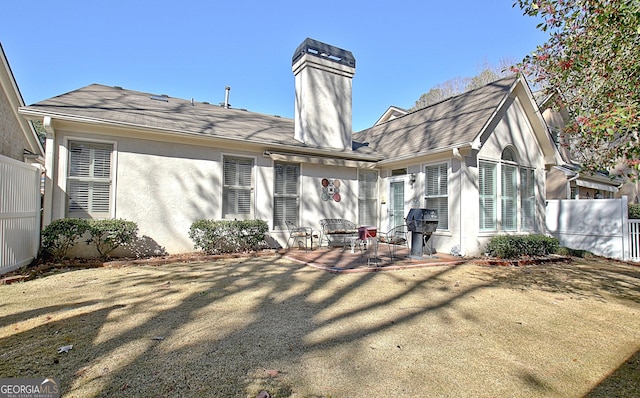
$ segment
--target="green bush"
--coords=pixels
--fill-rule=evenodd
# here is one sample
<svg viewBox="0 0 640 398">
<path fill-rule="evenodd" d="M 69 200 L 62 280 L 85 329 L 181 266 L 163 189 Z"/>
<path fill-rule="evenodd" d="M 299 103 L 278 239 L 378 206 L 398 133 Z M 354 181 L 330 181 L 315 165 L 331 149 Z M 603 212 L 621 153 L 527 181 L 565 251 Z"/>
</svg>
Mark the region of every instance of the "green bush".
<svg viewBox="0 0 640 398">
<path fill-rule="evenodd" d="M 492 237 L 486 246 L 485 251 L 488 256 L 502 258 L 517 258 L 525 256 L 543 256 L 557 252 L 559 247 L 559 241 L 555 238 L 543 235 L 536 234 L 534 235 L 500 235 Z"/>
<path fill-rule="evenodd" d="M 88 220 L 88 232 L 90 236 L 86 243 L 94 245 L 102 260 L 109 258 L 111 252 L 120 246 L 124 246 L 135 241 L 137 237 L 138 227 L 135 222 L 118 219 L 107 219 L 103 220 Z"/>
<path fill-rule="evenodd" d="M 629 204 L 628 207 L 628 218 L 631 219 L 640 219 L 640 204 Z"/>
<path fill-rule="evenodd" d="M 189 232 L 189 236 L 194 242 L 194 247 L 203 251 L 209 254 L 232 253 L 244 252 L 258 249 L 265 246 L 265 235 L 268 230 L 268 224 L 262 220 L 250 220 L 242 221 L 236 220 L 232 221 L 228 220 L 198 220 L 191 225 Z"/>
<path fill-rule="evenodd" d="M 57 261 L 64 259 L 69 251 L 89 228 L 88 220 L 74 218 L 54 219 L 50 224 L 46 226 L 42 233 L 42 251 L 52 256 Z"/>
</svg>

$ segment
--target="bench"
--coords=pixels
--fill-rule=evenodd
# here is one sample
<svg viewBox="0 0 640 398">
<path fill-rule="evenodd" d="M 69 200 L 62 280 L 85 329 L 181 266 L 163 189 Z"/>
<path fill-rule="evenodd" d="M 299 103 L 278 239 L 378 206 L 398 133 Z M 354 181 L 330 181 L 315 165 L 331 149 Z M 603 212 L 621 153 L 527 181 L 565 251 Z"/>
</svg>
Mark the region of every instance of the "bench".
<svg viewBox="0 0 640 398">
<path fill-rule="evenodd" d="M 344 246 L 347 242 L 349 238 L 358 236 L 358 230 L 356 224 L 348 220 L 342 219 L 320 219 L 321 231 L 321 236 L 319 242 L 319 246 L 321 246 L 325 240 L 328 246 Z"/>
</svg>

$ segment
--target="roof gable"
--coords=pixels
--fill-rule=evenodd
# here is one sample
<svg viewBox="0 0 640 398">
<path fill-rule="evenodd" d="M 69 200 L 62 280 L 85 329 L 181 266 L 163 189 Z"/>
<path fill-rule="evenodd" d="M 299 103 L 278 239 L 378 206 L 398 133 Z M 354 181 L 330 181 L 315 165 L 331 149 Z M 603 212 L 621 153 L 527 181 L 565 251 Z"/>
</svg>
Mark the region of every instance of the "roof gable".
<svg viewBox="0 0 640 398">
<path fill-rule="evenodd" d="M 474 90 L 472 90 L 365 130 L 354 135 L 354 139 L 368 143 L 375 150 L 381 153 L 390 160 L 401 159 L 451 150 L 457 148 L 471 147 L 476 149 L 480 144 L 480 139 L 487 129 L 495 123 L 500 111 L 508 102 L 509 96 L 519 96 L 525 105 L 525 112 L 531 123 L 544 154 L 546 163 L 553 163 L 553 149 L 548 132 L 525 82 L 517 75 L 511 75 Z"/>
</svg>

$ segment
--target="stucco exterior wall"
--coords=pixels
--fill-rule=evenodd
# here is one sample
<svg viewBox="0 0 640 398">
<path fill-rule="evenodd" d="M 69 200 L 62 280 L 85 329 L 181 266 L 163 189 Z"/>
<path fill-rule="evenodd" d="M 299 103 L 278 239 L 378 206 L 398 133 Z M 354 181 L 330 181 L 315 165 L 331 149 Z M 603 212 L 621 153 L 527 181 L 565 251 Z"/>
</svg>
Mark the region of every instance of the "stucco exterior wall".
<svg viewBox="0 0 640 398">
<path fill-rule="evenodd" d="M 24 161 L 23 150 L 29 146 L 25 139 L 20 123 L 19 123 L 8 99 L 8 94 L 0 88 L 0 154 L 19 161 Z"/>
<path fill-rule="evenodd" d="M 477 154 L 477 159 L 469 171 L 469 183 L 477 187 L 472 190 L 465 190 L 464 202 L 469 204 L 469 208 L 474 207 L 473 220 L 469 219 L 463 224 L 462 233 L 466 238 L 466 249 L 467 255 L 479 255 L 483 253 L 485 245 L 496 232 L 486 231 L 480 231 L 479 226 L 478 202 L 479 198 L 477 188 L 478 175 L 477 160 L 490 160 L 499 161 L 505 147 L 512 145 L 517 151 L 520 166 L 535 168 L 536 190 L 536 219 L 535 232 L 545 232 L 545 204 L 546 198 L 544 157 L 540 146 L 535 137 L 533 129 L 525 115 L 519 101 L 516 97 L 513 102 L 504 110 L 498 122 L 493 130 L 486 138 Z"/>
<path fill-rule="evenodd" d="M 127 136 L 97 129 L 96 133 L 88 135 L 80 131 L 56 130 L 55 144 L 59 155 L 56 167 L 53 197 L 53 219 L 66 217 L 66 181 L 68 154 L 67 149 L 69 140 L 90 140 L 114 144 L 113 164 L 115 193 L 112 197 L 113 208 L 112 217 L 136 221 L 147 251 L 174 253 L 194 251 L 193 243 L 188 236 L 188 230 L 193 222 L 200 219 L 222 219 L 222 160 L 225 155 L 248 157 L 254 160 L 253 179 L 253 218 L 265 220 L 269 225 L 271 237 L 282 246 L 286 245 L 287 229 L 274 229 L 272 216 L 274 183 L 273 160 L 264 156 L 262 151 L 249 151 L 238 148 L 220 148 L 193 143 L 162 142 Z M 358 189 L 357 168 L 331 167 L 313 164 L 300 164 L 300 224 L 319 230 L 321 218 L 344 218 L 357 222 L 358 212 Z M 322 200 L 322 178 L 340 182 L 341 201 Z M 97 255 L 88 246 L 72 251 L 72 255 L 87 256 Z"/>
<path fill-rule="evenodd" d="M 564 172 L 556 168 L 552 168 L 546 173 L 546 181 L 547 199 L 551 200 L 554 199 L 570 199 L 569 194 L 567 191 L 567 177 Z"/>
</svg>

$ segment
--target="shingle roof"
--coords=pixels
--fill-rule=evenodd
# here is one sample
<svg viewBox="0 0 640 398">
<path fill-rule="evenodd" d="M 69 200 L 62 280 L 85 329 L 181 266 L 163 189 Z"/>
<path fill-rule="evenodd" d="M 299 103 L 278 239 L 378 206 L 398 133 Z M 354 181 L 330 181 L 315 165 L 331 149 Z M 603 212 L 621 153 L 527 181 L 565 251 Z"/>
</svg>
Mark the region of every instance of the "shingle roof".
<svg viewBox="0 0 640 398">
<path fill-rule="evenodd" d="M 199 102 L 192 102 L 187 100 L 97 84 L 87 86 L 26 107 L 30 110 L 59 115 L 143 127 L 207 136 L 236 137 L 246 139 L 279 142 L 289 144 L 293 143 L 293 120 L 249 112 L 238 109 L 228 109 L 220 106 Z M 160 98 L 165 100 L 155 100 L 150 97 Z"/>
<path fill-rule="evenodd" d="M 24 108 L 24 113 L 53 115 L 64 118 L 81 119 L 89 121 L 156 129 L 168 132 L 270 145 L 282 145 L 309 149 L 309 147 L 294 138 L 294 120 L 286 118 L 204 103 L 97 84 L 93 84 L 43 101 Z M 346 151 L 341 155 L 346 157 L 351 154 L 380 156 L 366 146 L 354 145 L 355 152 Z"/>
<path fill-rule="evenodd" d="M 517 75 L 513 75 L 501 79 L 485 86 L 459 95 L 354 134 L 354 140 L 362 142 L 368 142 L 370 147 L 390 159 L 431 151 L 459 146 L 468 145 L 472 143 L 509 93 L 517 79 Z"/>
</svg>

